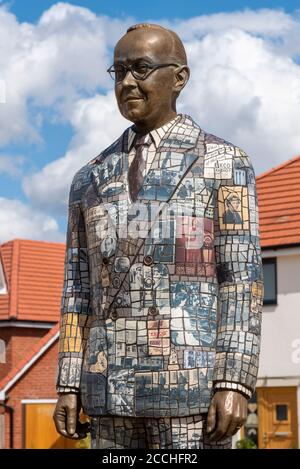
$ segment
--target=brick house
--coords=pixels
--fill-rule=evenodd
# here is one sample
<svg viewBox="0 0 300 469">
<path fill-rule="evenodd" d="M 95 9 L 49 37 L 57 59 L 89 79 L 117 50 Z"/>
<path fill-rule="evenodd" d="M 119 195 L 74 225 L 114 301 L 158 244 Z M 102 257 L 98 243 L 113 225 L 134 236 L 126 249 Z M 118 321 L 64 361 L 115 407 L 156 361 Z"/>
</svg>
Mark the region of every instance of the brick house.
<svg viewBox="0 0 300 469">
<path fill-rule="evenodd" d="M 0 245 L 0 447 L 9 448 L 34 447 L 34 439 L 45 448 L 51 439 L 51 445 L 66 446 L 60 442 L 50 417 L 57 397 L 55 389 L 55 379 L 58 347 L 60 299 L 63 279 L 63 269 L 65 248 L 64 244 L 22 240 L 15 240 Z M 48 417 L 50 424 L 46 432 L 40 432 Z M 39 437 L 33 432 L 39 432 Z"/>
</svg>

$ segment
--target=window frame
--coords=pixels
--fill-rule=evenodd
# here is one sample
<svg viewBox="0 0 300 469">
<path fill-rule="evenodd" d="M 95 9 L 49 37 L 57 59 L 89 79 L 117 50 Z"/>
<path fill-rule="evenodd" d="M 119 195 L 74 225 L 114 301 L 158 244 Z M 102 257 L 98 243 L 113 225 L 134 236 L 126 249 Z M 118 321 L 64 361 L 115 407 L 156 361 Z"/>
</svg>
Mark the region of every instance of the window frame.
<svg viewBox="0 0 300 469">
<path fill-rule="evenodd" d="M 288 402 L 276 402 L 274 408 L 275 413 L 274 416 L 274 422 L 277 424 L 287 423 L 290 422 L 290 407 Z M 277 407 L 279 406 L 285 406 L 286 408 L 286 419 L 278 419 L 277 416 L 278 418 Z"/>
<path fill-rule="evenodd" d="M 275 257 L 272 257 L 268 258 L 262 258 L 263 268 L 265 264 L 270 264 L 274 265 L 274 271 L 275 283 L 274 287 L 275 297 L 274 299 L 268 299 L 266 300 L 264 296 L 263 301 L 263 305 L 275 305 L 279 304 L 277 302 L 278 291 L 277 286 L 277 258 Z"/>
<path fill-rule="evenodd" d="M 3 266 L 1 260 L 1 255 L 0 258 L 0 295 L 6 295 L 7 293 L 7 285 L 5 276 Z M 1 288 L 1 284 L 3 285 Z"/>
<path fill-rule="evenodd" d="M 0 364 L 5 364 L 7 363 L 6 358 L 6 343 L 4 339 L 0 339 Z M 1 349 L 2 347 L 2 351 Z M 1 449 L 1 445 L 0 447 Z"/>
</svg>

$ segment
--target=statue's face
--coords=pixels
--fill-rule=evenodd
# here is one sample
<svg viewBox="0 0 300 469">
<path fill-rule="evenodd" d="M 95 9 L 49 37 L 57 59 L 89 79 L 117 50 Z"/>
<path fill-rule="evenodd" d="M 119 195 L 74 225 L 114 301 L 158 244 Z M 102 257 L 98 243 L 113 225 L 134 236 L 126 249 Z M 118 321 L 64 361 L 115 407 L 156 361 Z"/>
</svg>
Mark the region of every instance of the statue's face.
<svg viewBox="0 0 300 469">
<path fill-rule="evenodd" d="M 154 70 L 145 80 L 139 80 L 133 77 L 132 73 L 128 71 L 123 80 L 115 83 L 115 92 L 120 112 L 127 119 L 137 124 L 150 129 L 158 127 L 161 122 L 166 122 L 166 119 L 174 113 L 174 107 L 172 107 L 172 100 L 174 100 L 174 87 L 176 82 L 175 73 L 176 67 L 170 66 Z M 147 31 L 139 29 L 131 32 L 123 37 L 115 47 L 114 65 L 120 64 L 129 65 L 138 62 L 149 64 L 158 64 L 174 62 L 174 57 L 171 59 L 172 45 L 168 37 L 163 33 L 159 31 Z"/>
</svg>

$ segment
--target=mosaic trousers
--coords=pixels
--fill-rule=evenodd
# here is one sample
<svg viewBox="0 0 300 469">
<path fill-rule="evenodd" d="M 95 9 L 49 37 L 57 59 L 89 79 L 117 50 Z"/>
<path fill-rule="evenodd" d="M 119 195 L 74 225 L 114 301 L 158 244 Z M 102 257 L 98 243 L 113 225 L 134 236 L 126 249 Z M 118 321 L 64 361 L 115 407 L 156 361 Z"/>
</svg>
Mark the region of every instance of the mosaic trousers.
<svg viewBox="0 0 300 469">
<path fill-rule="evenodd" d="M 205 430 L 206 426 L 206 414 L 196 416 L 160 418 L 124 417 L 113 416 L 95 417 L 91 417 L 91 449 L 126 449 L 133 448 L 162 449 L 230 449 L 232 445 L 232 437 L 229 437 L 219 442 L 210 442 Z"/>
</svg>

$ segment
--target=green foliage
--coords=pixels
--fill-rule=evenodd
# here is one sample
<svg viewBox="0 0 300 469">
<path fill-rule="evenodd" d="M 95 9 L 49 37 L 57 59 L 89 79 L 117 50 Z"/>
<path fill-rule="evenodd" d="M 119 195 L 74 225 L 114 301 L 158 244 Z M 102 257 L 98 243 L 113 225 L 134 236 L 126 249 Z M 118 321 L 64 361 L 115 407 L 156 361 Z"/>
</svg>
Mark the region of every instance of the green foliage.
<svg viewBox="0 0 300 469">
<path fill-rule="evenodd" d="M 91 438 L 89 432 L 87 436 L 87 437 L 83 439 L 77 441 L 76 446 L 77 449 L 90 449 L 91 445 Z"/>
<path fill-rule="evenodd" d="M 255 443 L 249 438 L 245 438 L 236 442 L 236 449 L 257 449 L 257 447 Z"/>
</svg>

